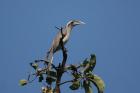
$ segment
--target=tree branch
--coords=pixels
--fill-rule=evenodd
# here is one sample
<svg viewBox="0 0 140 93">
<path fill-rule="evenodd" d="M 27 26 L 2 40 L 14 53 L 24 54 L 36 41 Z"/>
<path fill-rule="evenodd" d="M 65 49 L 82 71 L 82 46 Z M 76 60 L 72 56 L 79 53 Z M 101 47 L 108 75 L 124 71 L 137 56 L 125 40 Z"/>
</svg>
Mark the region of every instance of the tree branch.
<svg viewBox="0 0 140 93">
<path fill-rule="evenodd" d="M 73 82 L 75 80 L 67 80 L 69 81 L 65 81 L 59 84 L 60 85 L 62 85 L 66 83 Z"/>
<path fill-rule="evenodd" d="M 63 28 L 61 26 L 61 32 L 62 38 L 60 40 L 60 44 L 62 49 L 63 57 L 62 64 L 59 65 L 57 72 L 57 77 L 55 91 L 56 93 L 60 93 L 60 84 L 62 75 L 63 75 L 66 62 L 67 58 L 67 52 L 65 46 L 64 48 L 63 38 L 64 40 L 64 35 L 62 31 Z"/>
<path fill-rule="evenodd" d="M 49 62 L 45 60 L 35 60 L 35 63 L 43 62 L 48 65 L 50 62 Z M 57 67 L 53 64 L 50 65 L 52 65 L 52 69 L 53 67 L 56 71 Z M 47 69 L 46 68 L 46 70 L 47 70 Z"/>
</svg>

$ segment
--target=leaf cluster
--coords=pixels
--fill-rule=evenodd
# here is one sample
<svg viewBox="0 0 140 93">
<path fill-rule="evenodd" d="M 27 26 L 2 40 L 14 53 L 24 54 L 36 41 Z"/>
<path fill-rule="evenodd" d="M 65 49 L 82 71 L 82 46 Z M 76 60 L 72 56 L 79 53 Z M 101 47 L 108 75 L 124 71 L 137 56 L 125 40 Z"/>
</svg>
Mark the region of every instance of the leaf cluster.
<svg viewBox="0 0 140 93">
<path fill-rule="evenodd" d="M 72 84 L 68 87 L 72 90 L 76 90 L 80 88 L 80 87 L 84 89 L 85 91 L 85 93 L 93 93 L 92 83 L 98 89 L 98 93 L 103 93 L 105 85 L 103 80 L 97 75 L 93 73 L 94 69 L 96 65 L 96 55 L 94 54 L 92 54 L 89 59 L 87 57 L 81 64 L 77 65 L 72 64 L 68 66 L 65 66 L 64 69 L 63 73 L 67 72 L 72 74 L 68 75 L 71 77 L 71 76 L 74 77 L 70 80 L 65 81 L 63 82 L 59 82 L 59 85 L 62 85 L 66 83 L 70 83 Z M 44 83 L 44 82 L 46 83 L 45 87 L 42 88 L 42 93 L 53 93 L 55 89 L 55 86 L 54 89 L 52 85 L 58 84 L 57 79 L 59 76 L 60 75 L 59 72 L 61 68 L 61 64 L 60 64 L 57 66 L 56 67 L 53 63 L 52 66 L 52 68 L 49 72 L 46 67 L 47 67 L 48 62 L 47 62 L 43 60 L 36 60 L 32 63 L 30 63 L 30 65 L 34 70 L 34 71 L 31 75 L 30 73 L 27 80 L 25 79 L 20 80 L 20 84 L 21 86 L 28 85 L 26 84 L 33 82 L 37 77 L 38 81 L 39 82 Z M 35 77 L 35 79 L 31 80 L 31 77 Z M 40 64 L 43 64 L 43 66 L 40 66 Z M 51 92 L 46 92 L 46 91 L 50 91 Z"/>
</svg>

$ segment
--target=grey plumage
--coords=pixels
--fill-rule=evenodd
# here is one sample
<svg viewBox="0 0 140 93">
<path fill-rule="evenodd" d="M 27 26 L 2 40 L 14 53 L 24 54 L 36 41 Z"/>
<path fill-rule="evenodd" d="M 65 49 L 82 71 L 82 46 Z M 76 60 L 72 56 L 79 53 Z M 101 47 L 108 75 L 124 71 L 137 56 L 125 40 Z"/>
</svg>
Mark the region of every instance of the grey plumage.
<svg viewBox="0 0 140 93">
<path fill-rule="evenodd" d="M 48 52 L 46 59 L 52 64 L 53 58 L 53 54 L 61 49 L 60 40 L 62 37 L 61 31 L 59 31 L 53 41 L 51 47 Z M 63 41 L 64 44 L 66 44 L 69 39 L 71 31 L 72 31 L 73 27 L 77 26 L 75 25 L 86 24 L 84 22 L 77 20 L 72 20 L 67 23 L 67 24 L 62 30 L 64 36 Z"/>
</svg>

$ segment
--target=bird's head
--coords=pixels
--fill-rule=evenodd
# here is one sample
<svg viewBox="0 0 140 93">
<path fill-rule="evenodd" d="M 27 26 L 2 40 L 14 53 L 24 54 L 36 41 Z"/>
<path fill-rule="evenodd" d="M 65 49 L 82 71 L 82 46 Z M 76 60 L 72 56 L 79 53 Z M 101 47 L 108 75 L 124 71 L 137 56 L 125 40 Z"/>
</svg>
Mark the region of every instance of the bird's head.
<svg viewBox="0 0 140 93">
<path fill-rule="evenodd" d="M 73 27 L 77 25 L 84 24 L 85 24 L 85 23 L 79 20 L 72 20 L 68 22 L 67 25 L 68 26 Z"/>
</svg>

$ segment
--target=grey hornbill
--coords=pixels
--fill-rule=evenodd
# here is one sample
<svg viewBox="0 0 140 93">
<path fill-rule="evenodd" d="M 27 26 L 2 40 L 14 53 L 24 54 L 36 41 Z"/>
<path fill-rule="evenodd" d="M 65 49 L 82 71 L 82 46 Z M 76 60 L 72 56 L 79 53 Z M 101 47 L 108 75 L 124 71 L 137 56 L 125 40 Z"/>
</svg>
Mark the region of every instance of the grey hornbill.
<svg viewBox="0 0 140 93">
<path fill-rule="evenodd" d="M 48 69 L 50 69 L 50 65 L 52 64 L 53 58 L 53 54 L 55 53 L 61 49 L 60 40 L 62 37 L 61 31 L 59 31 L 54 39 L 50 48 L 48 52 L 47 51 L 47 55 L 46 60 L 51 63 L 48 64 Z M 64 44 L 66 44 L 69 39 L 70 35 L 70 34 L 73 28 L 74 27 L 81 24 L 85 24 L 85 23 L 79 20 L 72 20 L 68 22 L 64 28 L 62 28 L 62 32 L 64 36 L 63 41 Z"/>
</svg>

